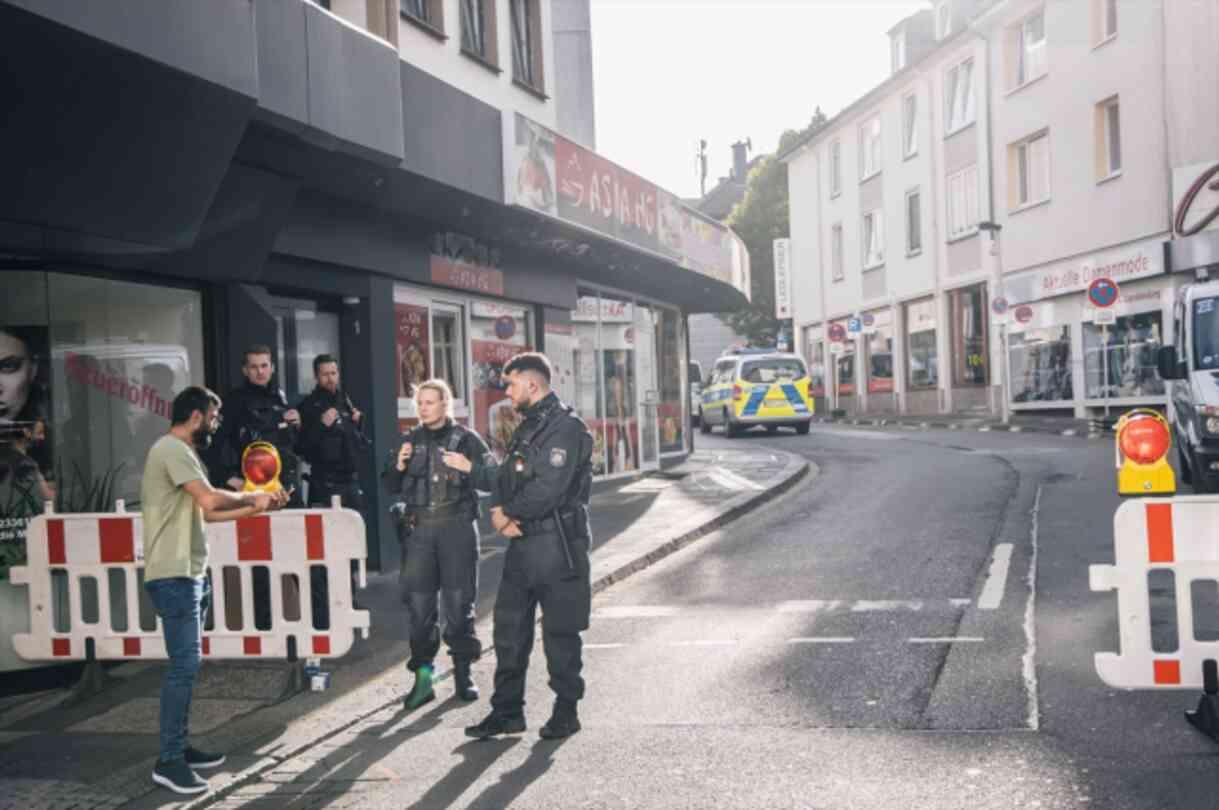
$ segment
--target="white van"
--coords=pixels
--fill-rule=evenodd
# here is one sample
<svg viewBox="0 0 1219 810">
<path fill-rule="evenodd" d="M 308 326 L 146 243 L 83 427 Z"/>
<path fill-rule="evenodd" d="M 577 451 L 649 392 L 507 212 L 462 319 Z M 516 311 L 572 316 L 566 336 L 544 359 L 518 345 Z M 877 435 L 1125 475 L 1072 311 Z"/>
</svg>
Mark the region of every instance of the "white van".
<svg viewBox="0 0 1219 810">
<path fill-rule="evenodd" d="M 1181 479 L 1200 494 L 1219 492 L 1219 281 L 1207 281 L 1186 286 L 1179 291 L 1174 307 L 1174 345 L 1160 348 L 1157 369 L 1167 384 L 1170 404 L 1168 414 L 1178 452 Z"/>
</svg>

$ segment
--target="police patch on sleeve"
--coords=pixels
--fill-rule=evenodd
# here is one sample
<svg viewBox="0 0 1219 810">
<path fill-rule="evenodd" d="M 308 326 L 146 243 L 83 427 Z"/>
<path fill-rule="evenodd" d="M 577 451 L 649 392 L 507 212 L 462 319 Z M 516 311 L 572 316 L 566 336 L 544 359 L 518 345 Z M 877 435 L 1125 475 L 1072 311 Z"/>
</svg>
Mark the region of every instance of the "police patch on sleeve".
<svg viewBox="0 0 1219 810">
<path fill-rule="evenodd" d="M 554 447 L 550 453 L 550 462 L 553 467 L 559 468 L 565 466 L 567 459 L 567 453 L 566 449 L 559 447 Z"/>
</svg>

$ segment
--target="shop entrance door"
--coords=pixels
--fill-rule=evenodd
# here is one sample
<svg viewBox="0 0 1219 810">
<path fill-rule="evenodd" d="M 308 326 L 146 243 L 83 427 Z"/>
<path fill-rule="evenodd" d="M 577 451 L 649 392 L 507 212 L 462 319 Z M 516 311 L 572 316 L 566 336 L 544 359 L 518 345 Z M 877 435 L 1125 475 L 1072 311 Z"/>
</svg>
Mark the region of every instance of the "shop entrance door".
<svg viewBox="0 0 1219 810">
<path fill-rule="evenodd" d="M 638 411 L 640 415 L 640 469 L 645 471 L 659 469 L 659 408 L 660 400 L 657 373 L 656 320 L 654 310 L 641 302 L 635 309 L 634 331 L 636 351 L 636 372 L 638 400 Z"/>
<path fill-rule="evenodd" d="M 276 322 L 277 338 L 276 376 L 290 406 L 294 407 L 316 387 L 312 364 L 317 355 L 325 353 L 340 359 L 340 321 L 337 307 L 330 309 L 326 304 L 309 300 L 272 297 L 272 313 Z"/>
</svg>

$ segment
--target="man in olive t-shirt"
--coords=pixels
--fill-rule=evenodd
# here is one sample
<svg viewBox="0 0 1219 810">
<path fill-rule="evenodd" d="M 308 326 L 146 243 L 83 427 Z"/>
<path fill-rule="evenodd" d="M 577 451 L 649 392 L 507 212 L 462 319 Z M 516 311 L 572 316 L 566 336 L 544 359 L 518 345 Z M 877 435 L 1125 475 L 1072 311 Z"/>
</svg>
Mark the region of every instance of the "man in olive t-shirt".
<svg viewBox="0 0 1219 810">
<path fill-rule="evenodd" d="M 188 746 L 188 720 L 194 678 L 201 662 L 202 624 L 210 599 L 206 570 L 208 552 L 203 523 L 237 519 L 280 507 L 287 501 L 283 493 L 226 493 L 212 488 L 196 451 L 207 446 L 219 426 L 220 397 L 204 387 L 188 387 L 173 400 L 170 432 L 156 441 L 148 453 L 141 486 L 145 588 L 162 622 L 169 665 L 163 683 L 160 701 L 160 755 L 152 774 L 153 781 L 180 794 L 204 793 L 209 787 L 193 769 L 220 766 L 225 756 L 207 753 Z"/>
</svg>

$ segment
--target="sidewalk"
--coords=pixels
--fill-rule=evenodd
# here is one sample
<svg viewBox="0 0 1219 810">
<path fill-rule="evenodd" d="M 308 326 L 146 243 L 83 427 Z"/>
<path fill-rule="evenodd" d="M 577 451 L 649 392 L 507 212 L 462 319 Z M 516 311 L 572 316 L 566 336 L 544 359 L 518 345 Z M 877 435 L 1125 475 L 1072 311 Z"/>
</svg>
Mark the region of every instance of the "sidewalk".
<svg viewBox="0 0 1219 810">
<path fill-rule="evenodd" d="M 818 417 L 813 420 L 818 423 L 869 426 L 905 427 L 912 429 L 938 429 L 1039 433 L 1090 438 L 1101 438 L 1110 434 L 1119 416 L 1130 408 L 1115 408 L 1108 420 L 1101 418 L 1083 419 L 1061 416 L 1045 416 L 1032 412 L 1018 412 L 1012 414 L 1009 423 L 1005 424 L 997 417 L 964 413 L 953 413 L 926 415 L 858 415 L 838 417 Z"/>
<path fill-rule="evenodd" d="M 395 572 L 372 575 L 360 600 L 373 613 L 370 639 L 357 642 L 350 655 L 324 665 L 333 674 L 328 692 L 304 692 L 282 700 L 291 673 L 285 663 L 205 662 L 197 681 L 192 710 L 192 735 L 201 747 L 228 752 L 226 765 L 206 774 L 214 790 L 193 804 L 204 805 L 264 771 L 340 733 L 368 715 L 400 701 L 408 682 L 402 665 L 409 655 Z M 63 690 L 0 700 L 0 808 L 73 810 L 77 808 L 182 806 L 175 796 L 151 784 L 149 774 L 157 752 L 156 730 L 162 663 L 130 663 L 112 669 L 113 683 L 101 694 L 75 706 L 65 706 Z M 592 574 L 595 593 L 658 560 L 789 489 L 815 468 L 800 456 L 760 447 L 697 452 L 677 469 L 606 486 L 594 494 L 591 506 L 593 536 Z M 503 537 L 484 533 L 478 605 L 480 639 L 490 648 L 490 616 L 507 542 Z M 490 683 L 482 683 L 484 703 L 489 696 Z"/>
</svg>

